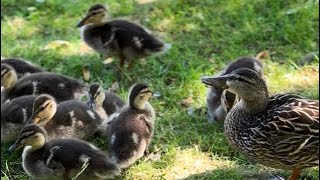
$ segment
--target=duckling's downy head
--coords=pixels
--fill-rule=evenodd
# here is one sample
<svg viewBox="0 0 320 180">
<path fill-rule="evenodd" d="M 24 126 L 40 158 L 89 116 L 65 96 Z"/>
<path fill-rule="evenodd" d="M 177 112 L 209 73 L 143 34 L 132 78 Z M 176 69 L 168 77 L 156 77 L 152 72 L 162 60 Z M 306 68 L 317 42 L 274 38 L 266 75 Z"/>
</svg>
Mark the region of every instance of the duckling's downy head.
<svg viewBox="0 0 320 180">
<path fill-rule="evenodd" d="M 102 106 L 103 102 L 105 99 L 105 93 L 103 88 L 100 84 L 96 83 L 94 83 L 90 85 L 89 90 L 89 97 L 90 99 L 89 104 L 90 108 L 94 108 L 93 109 L 97 107 Z"/>
<path fill-rule="evenodd" d="M 227 89 L 227 90 L 236 94 L 242 99 L 246 100 L 247 101 L 251 101 L 258 100 L 255 98 L 260 97 L 268 97 L 268 93 L 266 85 L 264 81 L 257 72 L 247 68 L 240 68 L 228 74 L 220 76 L 215 77 L 209 76 L 202 77 L 201 79 L 203 83 L 219 88 Z"/>
<path fill-rule="evenodd" d="M 147 84 L 143 83 L 137 83 L 132 86 L 129 93 L 129 104 L 131 108 L 140 109 L 144 109 L 145 107 L 145 103 L 151 98 L 153 93 L 152 92 Z"/>
<path fill-rule="evenodd" d="M 17 74 L 13 68 L 9 65 L 7 64 L 1 63 L 1 86 L 2 86 L 6 89 L 13 87 L 16 82 L 18 79 Z"/>
<path fill-rule="evenodd" d="M 90 24 L 97 26 L 105 24 L 110 18 L 110 14 L 109 14 L 107 9 L 103 5 L 99 4 L 94 4 L 96 5 L 91 6 L 88 11 L 86 15 L 77 25 L 77 27 L 81 27 L 85 25 Z"/>
<path fill-rule="evenodd" d="M 29 122 L 30 123 L 36 124 L 42 122 L 46 123 L 48 121 L 55 115 L 57 109 L 57 105 L 53 97 L 44 93 L 36 98 L 33 104 L 33 113 Z"/>
<path fill-rule="evenodd" d="M 19 137 L 16 141 L 11 147 L 10 145 L 9 151 L 13 151 L 25 146 L 31 146 L 31 149 L 36 150 L 40 148 L 45 144 L 46 140 L 46 133 L 40 126 L 32 124 L 30 125 L 26 125 L 20 132 Z"/>
</svg>

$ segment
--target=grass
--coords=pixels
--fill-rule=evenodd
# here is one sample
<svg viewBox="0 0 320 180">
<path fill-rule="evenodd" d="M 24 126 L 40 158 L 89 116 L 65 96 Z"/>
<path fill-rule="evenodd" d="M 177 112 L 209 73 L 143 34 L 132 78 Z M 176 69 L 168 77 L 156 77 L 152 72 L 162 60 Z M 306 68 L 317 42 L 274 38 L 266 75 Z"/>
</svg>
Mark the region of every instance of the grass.
<svg viewBox="0 0 320 180">
<path fill-rule="evenodd" d="M 122 173 L 120 179 L 236 179 L 265 179 L 274 175 L 289 176 L 291 172 L 268 168 L 249 161 L 227 144 L 222 127 L 207 123 L 205 111 L 205 100 L 206 88 L 199 80 L 201 76 L 216 73 L 232 60 L 242 56 L 254 56 L 262 51 L 269 50 L 269 55 L 263 59 L 265 78 L 271 94 L 289 92 L 299 93 L 309 98 L 318 99 L 319 58 L 313 58 L 305 63 L 301 63 L 301 59 L 311 53 L 319 53 L 319 2 L 314 0 L 279 1 L 265 0 L 252 1 L 248 0 L 204 0 L 200 1 L 186 0 L 162 0 L 141 4 L 142 0 L 137 1 L 123 0 L 100 1 L 107 4 L 114 17 L 123 17 L 138 22 L 156 33 L 155 34 L 173 45 L 168 54 L 149 58 L 139 63 L 126 73 L 132 80 L 124 79 L 120 81 L 119 95 L 126 99 L 128 89 L 134 82 L 147 81 L 160 96 L 151 101 L 157 113 L 155 135 L 151 145 L 151 156 L 143 158 Z M 1 0 L 1 57 L 23 57 L 48 70 L 77 78 L 82 80 L 82 67 L 88 64 L 91 74 L 91 82 L 99 82 L 108 88 L 116 79 L 114 72 L 104 66 L 98 55 L 81 41 L 79 31 L 75 26 L 90 5 L 99 2 L 95 0 L 75 0 L 69 1 L 55 0 L 33 1 Z M 28 179 L 21 166 L 21 151 L 10 155 L 7 151 L 10 144 L 1 144 L 1 179 Z M 303 170 L 303 174 L 315 179 L 319 179 L 319 167 Z M 105 151 L 107 149 L 106 140 L 102 138 L 96 138 L 91 141 Z M 181 105 L 181 100 L 189 100 L 189 108 Z M 55 47 L 55 40 L 67 41 Z"/>
</svg>

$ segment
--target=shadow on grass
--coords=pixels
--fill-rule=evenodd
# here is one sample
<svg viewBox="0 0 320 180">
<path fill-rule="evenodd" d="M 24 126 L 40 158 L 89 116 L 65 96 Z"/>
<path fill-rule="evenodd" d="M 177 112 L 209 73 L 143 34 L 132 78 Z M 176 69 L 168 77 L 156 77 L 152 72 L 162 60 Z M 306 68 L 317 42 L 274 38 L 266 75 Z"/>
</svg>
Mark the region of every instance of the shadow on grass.
<svg viewBox="0 0 320 180">
<path fill-rule="evenodd" d="M 185 178 L 179 179 L 180 180 L 213 180 L 217 179 L 222 180 L 273 180 L 281 180 L 281 178 L 286 179 L 290 176 L 291 171 L 287 171 L 271 169 L 266 169 L 265 167 L 262 171 L 256 168 L 240 167 L 238 168 L 223 168 L 205 172 L 204 173 L 194 174 Z M 305 173 L 301 173 L 299 180 L 316 180 L 317 178 L 312 176 Z"/>
</svg>

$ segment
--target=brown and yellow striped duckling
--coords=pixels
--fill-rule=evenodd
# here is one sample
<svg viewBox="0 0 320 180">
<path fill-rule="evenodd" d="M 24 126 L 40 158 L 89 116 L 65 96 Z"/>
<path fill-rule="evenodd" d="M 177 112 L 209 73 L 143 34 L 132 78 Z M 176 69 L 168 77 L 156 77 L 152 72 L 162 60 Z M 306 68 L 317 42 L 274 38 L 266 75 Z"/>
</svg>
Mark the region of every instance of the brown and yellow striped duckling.
<svg viewBox="0 0 320 180">
<path fill-rule="evenodd" d="M 3 99 L 12 99 L 20 96 L 27 95 L 39 95 L 44 93 L 49 94 L 55 97 L 58 102 L 74 99 L 78 99 L 86 94 L 87 94 L 87 89 L 84 83 L 81 82 L 76 79 L 62 75 L 54 73 L 44 72 L 39 73 L 35 73 L 25 76 L 18 80 L 17 74 L 13 68 L 10 65 L 2 63 L 1 66 L 1 84 L 4 88 L 3 96 L 6 97 Z"/>
<path fill-rule="evenodd" d="M 14 69 L 17 74 L 18 79 L 26 75 L 31 75 L 29 74 L 43 72 L 45 71 L 36 66 L 30 62 L 26 60 L 15 58 L 6 58 L 1 60 L 1 64 L 4 63 L 9 65 Z"/>
<path fill-rule="evenodd" d="M 49 179 L 62 180 L 70 180 L 76 177 L 77 180 L 97 180 L 111 178 L 120 173 L 119 167 L 101 151 L 88 142 L 75 139 L 65 138 L 60 138 L 48 141 L 46 134 L 46 131 L 37 125 L 27 125 L 21 130 L 18 140 L 8 149 L 11 151 L 24 147 L 22 158 L 22 166 L 27 175 L 34 179 L 39 179 L 44 180 Z M 81 174 L 78 177 L 77 174 Z"/>
<path fill-rule="evenodd" d="M 123 67 L 124 63 L 127 62 L 129 63 L 128 68 L 131 67 L 134 60 L 140 58 L 146 57 L 156 53 L 164 52 L 171 47 L 169 44 L 164 43 L 156 38 L 141 26 L 126 20 L 114 19 L 116 20 L 110 20 L 110 15 L 108 11 L 104 6 L 100 4 L 95 5 L 91 6 L 86 15 L 78 24 L 77 27 L 81 27 L 81 36 L 85 43 L 99 53 L 104 56 L 118 56 L 120 59 L 120 67 Z"/>
<path fill-rule="evenodd" d="M 207 106 L 208 110 L 209 122 L 213 122 L 215 121 L 220 123 L 223 124 L 227 113 L 237 101 L 236 95 L 225 89 L 224 89 L 217 87 L 211 86 L 208 88 L 207 95 Z M 261 77 L 263 74 L 263 65 L 261 61 L 259 59 L 250 57 L 241 57 L 237 59 L 228 64 L 224 70 L 217 75 L 214 76 L 224 75 L 230 73 L 235 70 L 241 68 L 248 68 L 256 71 Z"/>
<path fill-rule="evenodd" d="M 84 139 L 89 137 L 93 135 L 98 130 L 102 120 L 98 114 L 93 110 L 90 109 L 85 103 L 75 100 L 64 101 L 59 104 L 56 103 L 55 99 L 51 96 L 47 94 L 42 94 L 36 98 L 33 104 L 33 114 L 27 124 L 39 124 L 43 125 L 48 134 L 48 138 L 51 139 L 57 137 L 71 137 L 80 139 Z"/>
<path fill-rule="evenodd" d="M 234 105 L 228 113 L 224 125 L 225 133 L 229 142 L 249 158 L 267 166 L 275 168 L 293 170 L 290 180 L 297 180 L 301 169 L 319 165 L 319 101 L 307 99 L 296 95 L 288 94 L 280 94 L 269 97 L 267 87 L 264 81 L 257 72 L 246 68 L 240 68 L 228 74 L 216 77 L 203 77 L 202 82 L 206 84 L 221 88 L 227 89 L 239 96 L 241 100 Z"/>
<path fill-rule="evenodd" d="M 96 111 L 100 116 L 101 118 L 106 119 L 115 112 L 121 108 L 125 105 L 125 101 L 115 94 L 110 92 L 104 92 L 104 91 L 103 87 L 99 84 L 98 83 L 94 83 L 90 85 L 89 90 L 89 97 L 90 99 L 88 103 L 90 107 Z"/>
<path fill-rule="evenodd" d="M 111 155 L 121 168 L 125 168 L 131 165 L 144 155 L 144 153 L 148 153 L 148 148 L 151 141 L 153 135 L 154 127 L 155 113 L 153 108 L 148 101 L 152 95 L 148 85 L 143 83 L 137 83 L 131 87 L 129 94 L 129 101 L 127 105 L 112 115 L 110 118 L 111 119 L 108 126 L 107 133 L 109 141 L 109 146 L 111 153 Z"/>
<path fill-rule="evenodd" d="M 27 121 L 28 121 L 32 114 L 32 107 L 33 103 L 37 96 L 31 95 L 25 95 L 27 96 L 22 96 L 14 99 L 10 101 L 7 101 L 1 105 L 1 143 L 7 143 L 13 141 L 17 139 L 20 131 L 24 126 Z"/>
</svg>

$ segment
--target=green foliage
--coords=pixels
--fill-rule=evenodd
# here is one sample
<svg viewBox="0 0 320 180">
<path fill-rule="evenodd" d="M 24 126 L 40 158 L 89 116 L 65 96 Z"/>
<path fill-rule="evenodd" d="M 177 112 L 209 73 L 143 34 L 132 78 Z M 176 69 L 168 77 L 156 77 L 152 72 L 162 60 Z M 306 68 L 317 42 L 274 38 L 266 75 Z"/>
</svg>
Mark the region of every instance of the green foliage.
<svg viewBox="0 0 320 180">
<path fill-rule="evenodd" d="M 230 61 L 241 56 L 254 56 L 264 50 L 269 50 L 269 56 L 263 60 L 266 81 L 271 93 L 290 92 L 299 93 L 310 98 L 319 99 L 318 67 L 320 59 L 314 58 L 301 64 L 299 60 L 312 52 L 319 52 L 319 26 L 319 1 L 309 0 L 281 1 L 263 0 L 231 0 L 227 1 L 219 0 L 160 0 L 147 4 L 140 4 L 132 0 L 109 0 L 105 2 L 93 0 L 72 0 L 68 1 L 58 0 L 29 0 L 25 1 L 9 0 L 1 0 L 1 57 L 23 57 L 48 70 L 81 79 L 83 66 L 88 64 L 91 74 L 91 82 L 99 82 L 108 88 L 117 77 L 112 65 L 118 62 L 117 58 L 111 65 L 105 66 L 97 53 L 84 48 L 79 32 L 75 26 L 90 6 L 95 3 L 106 3 L 114 17 L 123 17 L 136 21 L 151 30 L 165 41 L 173 45 L 169 52 L 161 56 L 148 58 L 145 63 L 138 63 L 129 71 L 124 74 L 132 79 L 121 79 L 119 94 L 125 98 L 132 83 L 139 81 L 148 82 L 161 96 L 151 101 L 157 112 L 155 134 L 151 146 L 151 153 L 161 153 L 160 159 L 154 160 L 143 158 L 133 166 L 124 171 L 119 179 L 262 179 L 272 175 L 278 174 L 288 177 L 291 172 L 272 169 L 260 166 L 249 161 L 230 147 L 225 138 L 222 127 L 207 123 L 205 109 L 205 100 L 206 88 L 200 81 L 200 76 L 218 73 Z M 9 144 L 1 144 L 1 179 L 27 179 L 27 175 L 22 170 L 20 157 L 21 151 L 10 154 L 7 151 Z M 56 40 L 63 40 L 71 43 L 65 47 L 45 50 L 46 45 Z M 105 151 L 107 149 L 107 141 L 102 137 L 96 137 L 89 140 Z M 319 176 L 319 168 L 307 169 L 304 173 L 316 180 Z M 184 107 L 179 103 L 186 98 L 192 98 L 191 108 Z M 200 162 L 206 166 L 193 167 L 188 164 Z M 178 157 L 185 156 L 185 161 Z"/>
</svg>

